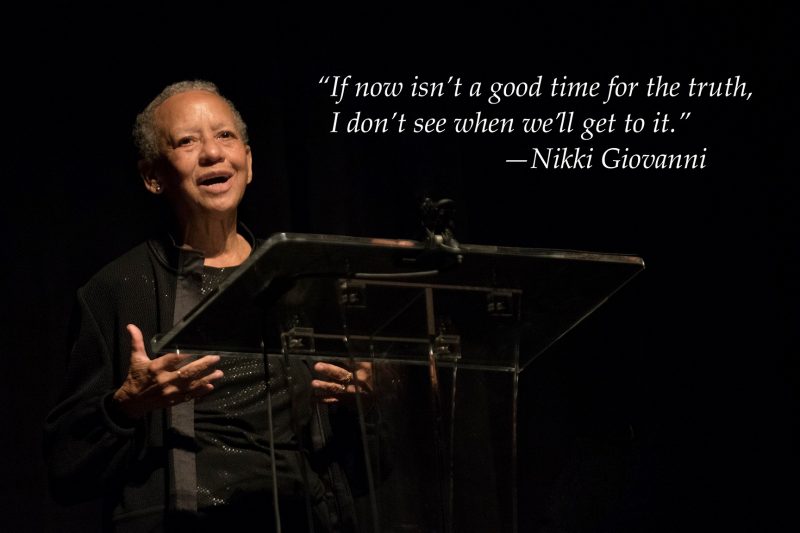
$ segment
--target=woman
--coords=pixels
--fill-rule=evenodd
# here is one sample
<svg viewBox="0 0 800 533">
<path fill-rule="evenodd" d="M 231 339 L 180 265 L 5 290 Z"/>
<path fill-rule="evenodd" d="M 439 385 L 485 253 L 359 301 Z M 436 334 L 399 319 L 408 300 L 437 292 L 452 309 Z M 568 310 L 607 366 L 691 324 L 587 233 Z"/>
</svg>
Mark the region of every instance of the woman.
<svg viewBox="0 0 800 533">
<path fill-rule="evenodd" d="M 138 166 L 148 192 L 164 197 L 174 216 L 172 235 L 143 243 L 105 267 L 79 290 L 76 326 L 65 391 L 58 406 L 47 416 L 46 443 L 53 492 L 61 501 L 103 497 L 106 528 L 118 531 L 201 530 L 259 521 L 265 528 L 274 527 L 272 478 L 265 416 L 267 390 L 263 360 L 208 355 L 194 360 L 183 354 L 151 355 L 144 340 L 168 329 L 249 256 L 257 243 L 237 221 L 237 208 L 252 177 L 252 157 L 244 121 L 231 103 L 209 82 L 196 81 L 171 84 L 136 118 L 135 138 L 142 157 Z M 354 392 L 353 374 L 338 366 L 316 363 L 317 380 L 303 364 L 281 365 L 279 361 L 269 361 L 269 381 L 275 425 L 277 483 L 283 531 L 303 531 L 313 521 L 315 531 L 346 530 L 354 527 L 350 491 L 330 453 L 319 453 L 320 461 L 299 450 L 305 442 L 326 443 L 327 411 L 320 419 L 319 404 L 311 401 L 313 390 L 326 402 L 335 402 L 341 393 Z M 344 449 L 358 449 L 356 435 L 337 440 Z M 369 377 L 362 368 L 356 376 L 366 388 Z"/>
</svg>

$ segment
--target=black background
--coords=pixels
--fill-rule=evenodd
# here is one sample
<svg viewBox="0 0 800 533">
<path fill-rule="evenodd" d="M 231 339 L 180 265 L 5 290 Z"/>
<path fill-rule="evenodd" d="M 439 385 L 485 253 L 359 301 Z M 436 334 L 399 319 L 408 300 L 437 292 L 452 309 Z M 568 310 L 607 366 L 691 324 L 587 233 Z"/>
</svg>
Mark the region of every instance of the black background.
<svg viewBox="0 0 800 533">
<path fill-rule="evenodd" d="M 42 18 L 7 21 L 23 30 L 21 38 L 4 38 L 6 73 L 6 157 L 2 167 L 5 287 L 2 404 L 10 423 L 2 441 L 11 444 L 3 460 L 4 512 L 11 530 L 90 531 L 98 526 L 95 505 L 61 508 L 48 499 L 41 452 L 41 423 L 58 394 L 66 358 L 66 326 L 75 290 L 106 263 L 148 236 L 157 225 L 157 211 L 137 177 L 129 132 L 135 115 L 169 82 L 195 78 L 212 79 L 236 104 L 249 125 L 256 173 L 240 215 L 258 236 L 283 231 L 418 238 L 416 203 L 424 196 L 455 198 L 458 206 L 456 235 L 463 242 L 631 253 L 643 256 L 649 268 L 523 375 L 521 400 L 521 527 L 523 531 L 776 531 L 792 529 L 788 510 L 796 501 L 796 364 L 798 192 L 790 156 L 790 127 L 796 115 L 789 74 L 798 64 L 787 39 L 786 17 L 758 8 L 659 10 L 642 7 L 617 11 L 535 8 L 498 13 L 476 10 L 435 17 L 422 12 L 305 13 L 260 15 L 234 5 L 182 14 L 55 11 Z M 482 135 L 330 135 L 330 112 L 338 110 L 454 117 L 479 110 L 501 116 L 530 116 L 567 109 L 642 113 L 692 111 L 671 137 L 651 135 L 601 137 L 594 146 L 630 146 L 644 151 L 693 152 L 708 146 L 708 169 L 659 171 L 536 171 L 502 162 L 508 158 L 527 158 L 533 146 L 583 146 L 577 138 Z M 572 80 L 605 82 L 615 74 L 642 84 L 656 74 L 685 84 L 691 76 L 713 82 L 741 74 L 754 94 L 749 102 L 726 99 L 630 99 L 604 107 L 595 101 L 514 100 L 490 107 L 484 100 L 368 101 L 335 107 L 319 77 L 349 74 L 360 80 L 410 81 L 414 75 L 433 80 L 517 81 L 566 75 Z"/>
</svg>

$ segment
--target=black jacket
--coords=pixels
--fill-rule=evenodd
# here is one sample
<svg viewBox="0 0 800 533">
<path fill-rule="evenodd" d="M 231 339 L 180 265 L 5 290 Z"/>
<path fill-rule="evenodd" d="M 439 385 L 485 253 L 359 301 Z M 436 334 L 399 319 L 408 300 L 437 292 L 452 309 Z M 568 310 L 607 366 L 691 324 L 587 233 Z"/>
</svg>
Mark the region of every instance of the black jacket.
<svg viewBox="0 0 800 533">
<path fill-rule="evenodd" d="M 105 527 L 117 531 L 160 531 L 171 506 L 170 487 L 174 488 L 174 472 L 170 465 L 170 450 L 174 448 L 175 436 L 164 410 L 153 411 L 133 426 L 125 426 L 110 408 L 109 400 L 127 376 L 131 348 L 125 325 L 134 323 L 141 329 L 145 340 L 170 329 L 174 321 L 176 285 L 202 267 L 202 256 L 182 253 L 167 240 L 151 240 L 141 244 L 105 267 L 78 291 L 72 331 L 73 341 L 63 393 L 58 404 L 47 417 L 45 431 L 45 451 L 52 493 L 56 500 L 67 503 L 103 498 Z M 325 435 L 331 428 L 328 410 L 315 404 L 315 416 L 309 417 L 315 427 L 307 428 L 309 447 L 318 452 L 311 460 L 330 490 L 329 510 L 336 515 L 336 529 L 349 530 L 355 521 L 349 486 L 335 460 L 336 454 L 319 448 L 338 441 Z"/>
<path fill-rule="evenodd" d="M 160 331 L 166 331 L 172 324 L 176 281 L 180 273 L 177 250 L 171 251 L 160 241 L 149 241 L 138 246 L 105 267 L 78 291 L 71 332 L 73 340 L 64 389 L 60 402 L 47 417 L 45 432 L 45 451 L 53 495 L 58 501 L 73 502 L 96 498 L 104 499 L 105 521 L 133 518 L 140 520 L 148 515 L 161 522 L 165 508 L 165 489 L 167 481 L 164 413 L 160 410 L 151 413 L 132 427 L 120 426 L 108 408 L 110 398 L 127 376 L 131 342 L 124 327 L 131 322 L 140 328 L 146 340 Z"/>
</svg>

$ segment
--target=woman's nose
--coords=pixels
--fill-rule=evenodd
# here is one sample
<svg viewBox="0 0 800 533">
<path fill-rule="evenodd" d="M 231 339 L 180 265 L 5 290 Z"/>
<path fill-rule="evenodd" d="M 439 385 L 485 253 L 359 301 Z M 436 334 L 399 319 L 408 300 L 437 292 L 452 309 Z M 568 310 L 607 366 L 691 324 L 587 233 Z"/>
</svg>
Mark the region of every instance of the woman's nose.
<svg viewBox="0 0 800 533">
<path fill-rule="evenodd" d="M 212 138 L 205 138 L 202 142 L 201 148 L 199 156 L 201 164 L 207 165 L 216 163 L 224 159 L 223 151 L 222 151 L 215 138 L 211 137 Z"/>
</svg>

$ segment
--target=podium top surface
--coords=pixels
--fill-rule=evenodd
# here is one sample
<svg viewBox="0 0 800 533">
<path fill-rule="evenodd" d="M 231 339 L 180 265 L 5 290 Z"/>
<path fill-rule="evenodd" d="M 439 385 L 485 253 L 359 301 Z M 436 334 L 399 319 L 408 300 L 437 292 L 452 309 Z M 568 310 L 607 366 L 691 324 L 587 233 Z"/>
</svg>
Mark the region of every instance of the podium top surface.
<svg viewBox="0 0 800 533">
<path fill-rule="evenodd" d="M 270 350 L 286 349 L 286 334 L 294 328 L 317 341 L 313 347 L 305 346 L 305 355 L 332 356 L 369 352 L 369 356 L 403 360 L 426 359 L 431 339 L 456 337 L 461 364 L 509 370 L 523 368 L 644 268 L 644 261 L 637 256 L 577 251 L 461 244 L 456 251 L 430 247 L 418 241 L 326 235 L 279 233 L 266 240 L 224 282 L 170 330 L 152 341 L 155 354 L 179 349 L 201 353 L 230 352 L 260 354 L 262 337 Z"/>
</svg>

